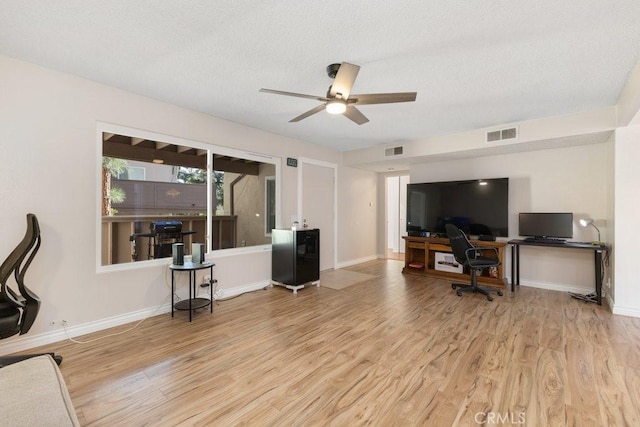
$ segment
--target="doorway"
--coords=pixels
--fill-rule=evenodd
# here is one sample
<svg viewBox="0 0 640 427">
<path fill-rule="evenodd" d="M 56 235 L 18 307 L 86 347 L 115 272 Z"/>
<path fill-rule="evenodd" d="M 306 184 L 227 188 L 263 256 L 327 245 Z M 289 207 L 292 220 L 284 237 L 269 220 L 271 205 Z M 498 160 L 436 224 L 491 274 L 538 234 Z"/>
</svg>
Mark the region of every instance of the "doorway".
<svg viewBox="0 0 640 427">
<path fill-rule="evenodd" d="M 402 175 L 400 176 L 388 176 L 385 181 L 386 205 L 386 258 L 404 260 L 405 242 L 401 237 L 406 236 L 406 205 L 407 185 L 409 182 L 409 175 Z"/>
</svg>

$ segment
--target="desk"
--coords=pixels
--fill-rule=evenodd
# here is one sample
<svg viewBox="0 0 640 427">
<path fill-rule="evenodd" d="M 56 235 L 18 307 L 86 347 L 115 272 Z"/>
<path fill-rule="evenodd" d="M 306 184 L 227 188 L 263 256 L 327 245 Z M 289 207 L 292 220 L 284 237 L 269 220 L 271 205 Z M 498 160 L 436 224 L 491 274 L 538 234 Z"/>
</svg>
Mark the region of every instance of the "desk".
<svg viewBox="0 0 640 427">
<path fill-rule="evenodd" d="M 201 264 L 196 264 L 186 261 L 184 265 L 176 265 L 172 264 L 168 267 L 171 271 L 171 282 L 172 286 L 171 293 L 171 315 L 174 316 L 174 310 L 189 310 L 189 321 L 192 322 L 192 311 L 206 306 L 210 306 L 210 311 L 212 314 L 213 306 L 213 284 L 211 279 L 209 283 L 210 295 L 210 299 L 196 297 L 196 271 L 204 269 L 210 269 L 210 280 L 213 276 L 213 267 L 216 265 L 212 262 L 205 262 Z M 185 271 L 189 272 L 189 296 L 188 300 L 184 300 L 174 303 L 175 293 L 175 271 Z"/>
<path fill-rule="evenodd" d="M 602 306 L 602 255 L 607 249 L 606 245 L 600 244 L 595 244 L 580 242 L 550 243 L 546 243 L 532 242 L 524 240 L 511 240 L 507 243 L 511 245 L 512 264 L 511 265 L 511 290 L 514 291 L 516 285 L 520 285 L 519 275 L 520 257 L 519 258 L 520 246 L 528 246 L 549 247 L 565 249 L 588 250 L 594 251 L 595 271 L 595 285 L 596 289 L 595 296 L 597 304 Z"/>
</svg>

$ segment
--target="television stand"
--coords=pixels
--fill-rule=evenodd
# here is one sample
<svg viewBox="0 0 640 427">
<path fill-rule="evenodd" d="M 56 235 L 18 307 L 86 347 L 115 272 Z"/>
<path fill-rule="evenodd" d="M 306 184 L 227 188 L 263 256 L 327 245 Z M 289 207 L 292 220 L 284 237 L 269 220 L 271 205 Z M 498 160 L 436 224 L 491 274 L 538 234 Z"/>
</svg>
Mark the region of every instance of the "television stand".
<svg viewBox="0 0 640 427">
<path fill-rule="evenodd" d="M 445 237 L 422 237 L 402 236 L 406 243 L 405 256 L 405 265 L 402 271 L 405 274 L 415 274 L 449 279 L 453 281 L 470 282 L 470 272 L 465 270 L 461 273 L 446 270 L 449 263 L 444 261 L 436 262 L 436 253 L 443 254 L 448 257 L 453 257 L 449 239 Z M 503 242 L 490 241 L 470 240 L 474 246 L 493 248 L 497 249 L 500 265 L 494 269 L 485 269 L 478 276 L 478 282 L 482 284 L 500 287 L 506 287 L 506 282 L 504 276 L 504 248 L 507 244 Z"/>
</svg>

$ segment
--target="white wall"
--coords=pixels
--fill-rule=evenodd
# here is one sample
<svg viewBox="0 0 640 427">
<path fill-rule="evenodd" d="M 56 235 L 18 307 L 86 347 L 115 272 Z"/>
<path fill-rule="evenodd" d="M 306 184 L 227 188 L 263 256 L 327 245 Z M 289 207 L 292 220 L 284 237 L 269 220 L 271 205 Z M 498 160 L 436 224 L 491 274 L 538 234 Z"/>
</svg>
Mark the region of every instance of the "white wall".
<svg viewBox="0 0 640 427">
<path fill-rule="evenodd" d="M 634 234 L 637 230 L 640 216 L 640 192 L 638 166 L 638 161 L 640 157 L 640 125 L 618 129 L 615 136 L 615 243 L 615 303 L 613 309 L 614 313 L 640 317 L 640 282 L 637 256 L 638 252 L 638 240 Z"/>
<path fill-rule="evenodd" d="M 508 177 L 510 181 L 509 196 L 509 233 L 511 238 L 518 238 L 518 212 L 574 212 L 574 241 L 592 241 L 598 239 L 593 228 L 586 229 L 577 225 L 580 218 L 593 217 L 601 231 L 603 240 L 607 241 L 608 232 L 607 185 L 607 175 L 611 169 L 606 165 L 608 143 L 536 151 L 415 165 L 410 170 L 411 183 L 472 179 Z M 521 264 L 520 275 L 521 284 L 552 289 L 585 293 L 593 292 L 595 283 L 593 253 L 588 251 L 523 247 L 520 253 Z M 510 277 L 510 250 L 507 254 L 505 273 Z"/>
<path fill-rule="evenodd" d="M 27 275 L 28 283 L 43 301 L 39 316 L 29 334 L 0 342 L 0 354 L 21 349 L 30 338 L 48 340 L 54 332 L 63 338 L 59 325 L 50 326 L 51 321 L 67 320 L 69 326 L 92 325 L 93 329 L 143 316 L 159 305 L 166 304 L 169 293 L 166 266 L 155 265 L 118 272 L 96 273 L 96 231 L 98 178 L 97 161 L 101 148 L 97 142 L 96 125 L 99 121 L 204 143 L 261 153 L 282 158 L 281 201 L 281 225 L 287 225 L 297 209 L 297 169 L 285 166 L 284 158 L 302 156 L 338 164 L 339 212 L 339 229 L 338 262 L 349 263 L 356 259 L 375 257 L 376 251 L 374 211 L 376 186 L 376 174 L 341 166 L 342 153 L 226 121 L 6 57 L 0 55 L 0 139 L 2 143 L 0 163 L 0 199 L 4 204 L 0 229 L 0 257 L 6 256 L 23 236 L 26 225 L 25 213 L 34 212 L 40 220 L 43 239 L 42 247 Z M 270 279 L 270 250 L 259 253 L 215 257 L 217 278 L 221 289 L 240 290 L 263 285 Z"/>
</svg>

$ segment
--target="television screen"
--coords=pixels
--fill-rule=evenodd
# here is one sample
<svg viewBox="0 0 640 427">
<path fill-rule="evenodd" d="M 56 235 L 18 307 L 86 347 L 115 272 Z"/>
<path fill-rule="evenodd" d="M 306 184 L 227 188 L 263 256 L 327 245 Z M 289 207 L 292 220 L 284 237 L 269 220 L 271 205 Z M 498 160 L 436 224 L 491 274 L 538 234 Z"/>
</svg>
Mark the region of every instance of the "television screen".
<svg viewBox="0 0 640 427">
<path fill-rule="evenodd" d="M 548 237 L 557 238 L 573 238 L 573 213 L 519 213 L 519 235 L 542 238 Z"/>
<path fill-rule="evenodd" d="M 426 235 L 426 233 L 446 234 L 445 225 L 452 222 L 470 236 L 485 236 L 508 237 L 508 204 L 509 182 L 508 178 L 489 179 L 407 184 L 407 231 L 409 235 L 416 236 Z"/>
</svg>

